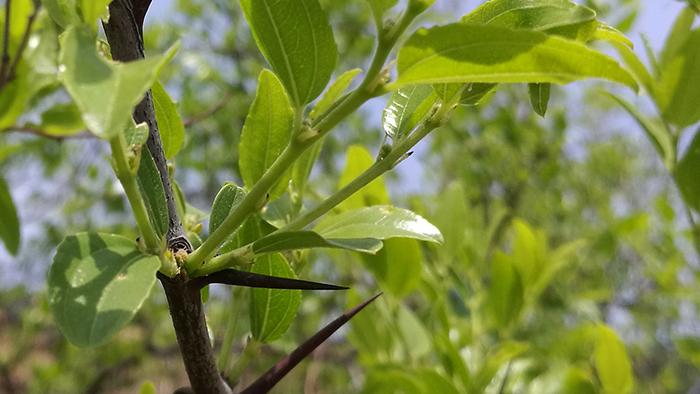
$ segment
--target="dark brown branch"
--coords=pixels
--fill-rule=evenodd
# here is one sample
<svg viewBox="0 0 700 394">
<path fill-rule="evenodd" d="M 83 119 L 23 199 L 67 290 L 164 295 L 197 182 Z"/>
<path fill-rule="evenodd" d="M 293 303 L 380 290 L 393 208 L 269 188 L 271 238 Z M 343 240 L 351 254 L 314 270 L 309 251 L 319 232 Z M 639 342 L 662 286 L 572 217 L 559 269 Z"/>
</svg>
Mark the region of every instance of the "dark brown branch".
<svg viewBox="0 0 700 394">
<path fill-rule="evenodd" d="M 353 317 L 378 297 L 382 294 L 380 293 L 371 298 L 340 316 L 324 327 L 276 364 L 253 383 L 242 391 L 239 394 L 261 394 L 269 392 L 275 384 L 276 384 L 289 372 L 314 350 L 332 335 L 336 331 L 345 324 Z"/>
<path fill-rule="evenodd" d="M 282 289 L 313 290 L 347 290 L 348 287 L 309 281 L 287 278 L 271 276 L 232 269 L 226 269 L 209 275 L 195 278 L 190 280 L 189 284 L 195 288 L 200 289 L 209 284 L 223 284 L 248 287 L 257 288 Z"/>
<path fill-rule="evenodd" d="M 105 31 L 114 60 L 125 62 L 137 60 L 144 58 L 143 38 L 141 34 L 142 26 L 138 19 L 142 22 L 151 0 L 115 0 L 109 5 L 110 17 L 109 22 L 104 25 Z M 178 215 L 175 198 L 169 176 L 167 161 L 164 154 L 154 110 L 152 95 L 150 90 L 134 110 L 133 117 L 136 123 L 146 122 L 149 127 L 149 136 L 147 142 L 147 146 L 159 171 L 164 188 L 169 216 L 169 223 L 167 235 L 168 247 L 174 251 L 181 250 L 192 251 L 191 245 L 184 235 L 182 224 Z M 139 12 L 138 17 L 134 14 L 134 9 Z"/>
<path fill-rule="evenodd" d="M 207 329 L 200 290 L 177 278 L 171 279 L 162 274 L 158 274 L 167 298 L 178 343 L 190 384 L 194 393 L 231 393 L 230 389 L 220 375 L 217 369 Z"/>
</svg>

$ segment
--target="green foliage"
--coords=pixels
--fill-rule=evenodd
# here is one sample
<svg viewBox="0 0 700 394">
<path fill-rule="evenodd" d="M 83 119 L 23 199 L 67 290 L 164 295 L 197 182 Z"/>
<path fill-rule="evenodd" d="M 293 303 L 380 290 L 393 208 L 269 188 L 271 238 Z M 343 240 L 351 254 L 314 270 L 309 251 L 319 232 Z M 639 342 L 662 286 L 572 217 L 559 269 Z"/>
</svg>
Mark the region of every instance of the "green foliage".
<svg viewBox="0 0 700 394">
<path fill-rule="evenodd" d="M 164 187 L 161 181 L 160 174 L 153 158 L 147 149 L 142 149 L 140 155 L 140 160 L 137 175 L 138 184 L 145 201 L 146 207 L 149 212 L 149 218 L 158 235 L 162 237 L 167 232 L 168 226 L 168 212 Z"/>
<path fill-rule="evenodd" d="M 177 107 L 160 83 L 156 80 L 151 89 L 156 118 L 165 156 L 168 159 L 172 159 L 181 150 L 185 137 L 185 132 L 183 123 L 177 110 Z"/>
<path fill-rule="evenodd" d="M 554 83 L 563 84 L 586 78 L 602 78 L 621 83 L 636 90 L 636 84 L 630 74 L 622 68 L 611 58 L 580 43 L 534 31 L 517 31 L 506 28 L 482 25 L 453 24 L 427 29 L 421 29 L 409 39 L 399 52 L 398 63 L 399 78 L 396 83 L 397 87 L 414 84 L 437 83 L 468 83 L 472 82 L 491 83 Z M 496 53 L 491 48 L 497 44 L 500 50 Z"/>
<path fill-rule="evenodd" d="M 295 290 L 253 289 L 251 296 L 250 311 L 251 333 L 256 340 L 265 343 L 280 338 L 288 329 L 294 320 L 301 302 L 301 291 Z M 286 278 L 296 278 L 296 275 L 284 257 L 280 254 L 271 254 L 259 258 L 251 271 L 257 273 Z"/>
<path fill-rule="evenodd" d="M 700 99 L 700 93 L 697 88 L 700 84 L 700 28 L 690 33 L 684 41 L 683 45 L 664 65 L 661 71 L 662 76 L 658 86 L 657 94 L 659 104 L 665 119 L 681 127 L 689 126 L 700 120 L 700 110 L 697 104 Z"/>
<path fill-rule="evenodd" d="M 438 98 L 431 85 L 414 85 L 393 92 L 383 113 L 382 123 L 386 134 L 396 141 L 400 140 L 422 121 L 426 118 Z"/>
<path fill-rule="evenodd" d="M 95 233 L 80 233 L 66 238 L 59 246 L 49 274 L 49 302 L 58 326 L 69 341 L 78 346 L 97 346 L 105 343 L 129 321 L 140 308 L 155 283 L 155 275 L 160 267 L 160 260 L 155 256 L 148 256 L 139 251 L 136 243 L 121 236 Z"/>
<path fill-rule="evenodd" d="M 367 253 L 374 254 L 378 252 L 382 247 L 382 242 L 376 239 L 370 238 L 349 238 L 327 239 L 315 232 L 311 231 L 290 231 L 288 232 L 274 233 L 258 240 L 253 243 L 253 252 L 257 254 L 286 251 L 290 250 L 316 248 L 338 248 Z"/>
<path fill-rule="evenodd" d="M 604 392 L 609 393 L 629 393 L 633 391 L 634 384 L 630 362 L 622 342 L 615 332 L 610 328 L 603 325 L 597 326 L 597 336 L 594 359 L 597 373 L 601 381 Z"/>
<path fill-rule="evenodd" d="M 156 56 L 145 60 L 123 64 L 112 64 L 100 57 L 95 48 L 93 35 L 87 30 L 79 27 L 71 27 L 61 37 L 60 71 L 59 77 L 80 110 L 85 124 L 91 132 L 101 138 L 108 139 L 122 132 L 130 118 L 131 111 L 142 98 L 144 94 L 156 80 L 160 68 L 174 56 L 177 47 L 173 47 L 163 56 Z"/>
<path fill-rule="evenodd" d="M 279 2 L 268 0 L 257 1 L 253 0 L 241 0 L 241 5 L 259 48 L 285 86 L 296 107 L 309 103 L 323 91 L 335 67 L 337 58 L 337 50 L 332 31 L 325 13 L 317 0 L 286 0 Z"/>
<path fill-rule="evenodd" d="M 290 101 L 280 81 L 275 74 L 268 70 L 263 70 L 259 76 L 257 93 L 243 127 L 239 149 L 240 154 L 239 165 L 244 184 L 249 188 L 253 186 L 271 166 L 288 144 L 294 127 L 295 115 Z M 271 191 L 271 198 L 275 198 L 282 194 L 286 188 L 290 173 L 278 182 L 276 187 Z"/>
<path fill-rule="evenodd" d="M 539 115 L 543 117 L 545 116 L 550 97 L 551 84 L 532 83 L 528 85 L 531 105 L 534 111 Z"/>
<path fill-rule="evenodd" d="M 681 192 L 686 203 L 700 213 L 700 134 L 696 133 L 687 151 L 678 163 L 675 174 Z"/>
<path fill-rule="evenodd" d="M 333 108 L 339 98 L 343 95 L 357 75 L 363 71 L 359 68 L 355 68 L 347 71 L 338 76 L 323 94 L 316 103 L 309 114 L 310 119 L 315 119 L 329 110 Z"/>
<path fill-rule="evenodd" d="M 0 176 L 0 223 L 0 238 L 9 252 L 14 255 L 18 253 L 20 242 L 20 225 L 15 206 L 7 184 L 4 179 Z"/>
<path fill-rule="evenodd" d="M 386 186 L 381 178 L 377 178 L 368 184 L 338 205 L 338 209 L 345 210 L 363 208 L 361 207 L 383 204 L 387 204 L 390 202 L 388 192 Z M 366 148 L 358 145 L 351 145 L 347 149 L 344 169 L 340 176 L 338 184 L 338 190 L 350 183 L 359 176 L 373 164 L 375 160 L 367 150 Z"/>
</svg>

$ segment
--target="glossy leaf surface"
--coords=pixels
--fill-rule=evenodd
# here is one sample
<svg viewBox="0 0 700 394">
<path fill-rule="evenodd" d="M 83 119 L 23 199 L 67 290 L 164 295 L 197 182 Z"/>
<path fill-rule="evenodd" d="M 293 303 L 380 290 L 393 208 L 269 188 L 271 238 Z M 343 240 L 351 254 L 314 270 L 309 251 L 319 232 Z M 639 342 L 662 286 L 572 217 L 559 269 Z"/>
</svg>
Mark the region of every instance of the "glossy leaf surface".
<svg viewBox="0 0 700 394">
<path fill-rule="evenodd" d="M 151 89 L 156 118 L 164 152 L 167 159 L 172 159 L 179 151 L 183 146 L 185 135 L 184 125 L 178 112 L 177 107 L 160 82 L 156 81 Z"/>
<path fill-rule="evenodd" d="M 349 239 L 327 239 L 312 231 L 293 231 L 289 232 L 282 232 L 271 234 L 257 241 L 253 245 L 253 251 L 257 254 L 286 251 L 290 250 L 314 248 L 338 248 L 373 254 L 378 252 L 382 247 L 382 242 L 376 239 L 369 238 Z"/>
</svg>

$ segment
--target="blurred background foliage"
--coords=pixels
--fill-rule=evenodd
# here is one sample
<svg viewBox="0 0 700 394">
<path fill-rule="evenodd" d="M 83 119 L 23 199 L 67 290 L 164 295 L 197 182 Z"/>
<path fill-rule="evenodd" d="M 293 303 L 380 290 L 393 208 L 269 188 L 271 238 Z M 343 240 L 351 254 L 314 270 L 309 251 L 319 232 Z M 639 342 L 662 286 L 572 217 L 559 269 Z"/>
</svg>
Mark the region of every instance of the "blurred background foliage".
<svg viewBox="0 0 700 394">
<path fill-rule="evenodd" d="M 228 326 L 237 339 L 219 363 L 247 382 L 347 306 L 380 290 L 386 294 L 290 375 L 275 393 L 459 393 L 589 393 L 606 392 L 673 393 L 700 390 L 700 330 L 698 312 L 698 251 L 693 248 L 685 209 L 662 163 L 642 135 L 601 92 L 598 82 L 573 87 L 556 88 L 545 120 L 530 111 L 526 86 L 504 86 L 478 106 L 463 108 L 385 180 L 360 194 L 365 203 L 390 202 L 416 211 L 441 228 L 446 242 L 440 247 L 403 239 L 388 241 L 377 257 L 334 251 L 294 255 L 297 270 L 354 288 L 346 294 L 305 294 L 297 320 L 281 340 L 264 347 L 246 344 L 246 291 L 213 288 L 207 306 L 212 337 L 220 348 Z M 46 126 L 82 129 L 68 109 L 53 123 L 46 110 L 70 100 L 57 86 L 48 85 L 29 100 L 27 112 L 4 126 L 0 138 L 0 168 L 18 207 L 23 230 L 20 252 L 15 258 L 0 250 L 0 393 L 136 392 L 148 379 L 164 394 L 186 383 L 162 291 L 156 290 L 135 320 L 108 345 L 85 351 L 68 344 L 53 324 L 46 305 L 45 274 L 55 247 L 65 234 L 87 229 L 115 232 L 135 237 L 133 224 L 109 165 L 105 143 L 79 133 L 71 138 L 54 137 Z M 175 176 L 189 202 L 204 213 L 224 181 L 240 182 L 237 151 L 240 130 L 254 94 L 256 76 L 264 65 L 236 2 L 227 0 L 177 0 L 151 11 L 145 32 L 146 50 L 159 54 L 178 38 L 183 47 L 160 79 L 178 103 L 186 125 L 186 145 L 174 161 Z M 313 205 L 358 170 L 363 157 L 375 157 L 382 143 L 381 113 L 386 97 L 373 100 L 328 137 L 313 173 L 307 205 Z M 369 9 L 363 1 L 325 1 L 340 53 L 341 71 L 364 66 L 375 40 Z M 599 11 L 601 19 L 625 31 L 646 31 L 636 20 L 644 4 L 633 0 L 583 2 Z M 452 19 L 464 6 L 437 1 L 436 10 L 422 19 L 424 25 Z M 52 34 L 48 17 L 41 11 L 33 34 Z M 679 10 L 682 3 L 666 1 Z"/>
</svg>

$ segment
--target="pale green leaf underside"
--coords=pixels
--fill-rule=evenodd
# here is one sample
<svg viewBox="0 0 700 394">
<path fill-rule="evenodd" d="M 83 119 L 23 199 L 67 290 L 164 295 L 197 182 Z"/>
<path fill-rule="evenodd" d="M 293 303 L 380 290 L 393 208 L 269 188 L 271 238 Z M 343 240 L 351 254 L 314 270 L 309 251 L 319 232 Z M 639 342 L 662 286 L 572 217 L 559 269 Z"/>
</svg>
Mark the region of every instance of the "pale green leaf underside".
<svg viewBox="0 0 700 394">
<path fill-rule="evenodd" d="M 403 88 L 393 92 L 383 112 L 382 123 L 385 132 L 395 140 L 399 140 L 406 135 L 421 121 L 427 116 L 430 110 L 437 99 L 437 95 L 431 85 L 416 85 Z"/>
<path fill-rule="evenodd" d="M 602 78 L 624 84 L 636 90 L 637 86 L 632 76 L 613 59 L 578 42 L 534 31 L 514 30 L 499 27 L 457 24 L 452 24 L 430 29 L 421 29 L 409 39 L 399 53 L 398 60 L 399 81 L 392 85 L 394 89 L 413 84 L 462 83 L 474 82 L 491 83 L 553 83 L 564 84 L 586 78 Z"/>
<path fill-rule="evenodd" d="M 71 343 L 84 347 L 103 344 L 132 319 L 150 292 L 155 282 L 160 263 L 158 257 L 144 255 L 138 250 L 135 242 L 118 235 L 91 233 L 81 233 L 65 238 L 59 246 L 49 273 L 49 303 L 58 327 Z"/>
<path fill-rule="evenodd" d="M 442 235 L 436 227 L 420 216 L 408 210 L 386 205 L 381 205 L 357 209 L 325 218 L 316 226 L 315 231 L 325 238 L 373 238 L 382 240 L 392 238 L 410 238 L 439 243 L 443 241 Z"/>
<path fill-rule="evenodd" d="M 239 205 L 245 196 L 245 190 L 232 183 L 226 183 L 217 194 L 214 200 L 209 220 L 209 234 L 213 233 L 223 222 L 230 213 L 232 209 Z"/>
<path fill-rule="evenodd" d="M 250 314 L 251 332 L 254 338 L 263 343 L 272 341 L 282 336 L 288 329 L 295 317 L 301 301 L 301 290 L 252 289 Z M 296 275 L 287 262 L 281 254 L 271 254 L 258 258 L 251 271 L 256 273 L 279 277 L 296 278 Z"/>
<path fill-rule="evenodd" d="M 254 253 L 259 254 L 301 249 L 318 248 L 338 248 L 373 254 L 378 252 L 382 246 L 382 241 L 371 238 L 341 239 L 327 239 L 315 232 L 311 231 L 292 231 L 288 232 L 273 233 L 257 241 L 253 245 L 253 249 Z"/>
<path fill-rule="evenodd" d="M 156 56 L 143 60 L 127 63 L 112 63 L 101 57 L 96 50 L 94 37 L 90 31 L 80 27 L 71 27 L 61 37 L 61 47 L 59 73 L 59 78 L 68 91 L 81 112 L 83 120 L 88 129 L 98 137 L 108 139 L 122 131 L 131 117 L 132 110 L 155 81 L 160 68 L 174 56 L 177 46 L 172 46 L 164 56 Z"/>
<path fill-rule="evenodd" d="M 332 31 L 325 13 L 317 0 L 240 0 L 241 6 L 252 31 L 258 47 L 284 84 L 296 106 L 307 104 L 318 96 L 326 86 L 335 67 L 337 56 L 337 50 Z"/>
<path fill-rule="evenodd" d="M 259 76 L 256 96 L 247 116 L 243 128 L 239 148 L 239 167 L 245 186 L 251 188 L 271 166 L 287 145 L 290 139 L 294 123 L 294 112 L 288 97 L 280 81 L 273 72 L 264 69 Z M 291 169 L 271 192 L 271 198 L 275 198 L 283 193 L 291 173 Z"/>
<path fill-rule="evenodd" d="M 547 30 L 591 21 L 595 19 L 596 13 L 591 9 L 567 0 L 493 0 L 485 3 L 464 17 L 462 22 L 472 24 L 479 24 L 524 29 Z"/>
</svg>

